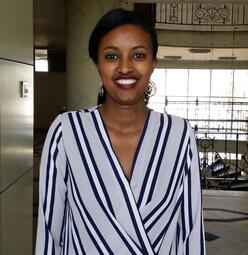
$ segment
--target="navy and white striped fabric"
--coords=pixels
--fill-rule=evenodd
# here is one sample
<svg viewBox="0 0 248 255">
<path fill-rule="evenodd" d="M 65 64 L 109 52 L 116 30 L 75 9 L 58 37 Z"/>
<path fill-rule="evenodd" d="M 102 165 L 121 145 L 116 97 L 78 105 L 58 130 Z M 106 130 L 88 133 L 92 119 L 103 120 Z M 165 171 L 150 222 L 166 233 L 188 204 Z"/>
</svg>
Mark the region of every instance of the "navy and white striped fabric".
<svg viewBox="0 0 248 255">
<path fill-rule="evenodd" d="M 53 254 L 67 255 L 82 254 L 92 255 L 103 254 L 126 255 L 130 254 L 169 255 L 205 255 L 204 233 L 201 206 L 201 195 L 198 156 L 193 132 L 186 121 L 177 117 L 150 111 L 138 145 L 133 163 L 133 170 L 131 180 L 127 179 L 113 150 L 109 137 L 98 108 L 92 108 L 87 110 L 67 113 L 58 116 L 49 130 L 42 154 L 40 174 L 40 194 L 36 254 L 48 255 Z"/>
</svg>

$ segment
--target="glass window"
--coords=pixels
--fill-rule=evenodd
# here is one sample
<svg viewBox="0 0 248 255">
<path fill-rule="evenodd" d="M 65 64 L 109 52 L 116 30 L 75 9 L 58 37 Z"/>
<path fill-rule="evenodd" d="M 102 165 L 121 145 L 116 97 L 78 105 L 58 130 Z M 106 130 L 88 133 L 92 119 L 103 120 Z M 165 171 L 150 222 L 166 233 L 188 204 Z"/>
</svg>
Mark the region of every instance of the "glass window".
<svg viewBox="0 0 248 255">
<path fill-rule="evenodd" d="M 234 90 L 234 94 L 233 96 L 235 97 L 248 98 L 248 88 L 247 90 L 248 84 L 248 70 L 235 70 L 234 73 L 234 85 L 235 83 Z"/>
<path fill-rule="evenodd" d="M 40 72 L 48 72 L 48 62 L 47 53 L 47 49 L 35 49 L 35 71 Z"/>
<path fill-rule="evenodd" d="M 218 97 L 232 97 L 232 93 L 233 75 L 233 70 L 212 70 L 211 81 L 211 96 Z"/>
<path fill-rule="evenodd" d="M 190 70 L 189 71 L 189 91 L 188 95 L 191 96 L 205 97 L 209 97 L 210 89 L 210 70 L 192 69 Z"/>
<path fill-rule="evenodd" d="M 223 70 L 181 69 L 155 69 L 152 79 L 157 86 L 157 94 L 150 99 L 149 107 L 153 108 L 158 111 L 176 115 L 189 119 L 190 123 L 194 127 L 200 132 L 215 132 L 216 139 L 225 139 L 226 132 L 231 134 L 237 132 L 243 134 L 247 133 L 248 119 L 248 70 Z"/>
<path fill-rule="evenodd" d="M 166 96 L 179 96 L 177 97 L 183 96 L 187 96 L 187 92 L 188 76 L 188 69 L 167 69 L 166 83 L 165 92 Z"/>
</svg>

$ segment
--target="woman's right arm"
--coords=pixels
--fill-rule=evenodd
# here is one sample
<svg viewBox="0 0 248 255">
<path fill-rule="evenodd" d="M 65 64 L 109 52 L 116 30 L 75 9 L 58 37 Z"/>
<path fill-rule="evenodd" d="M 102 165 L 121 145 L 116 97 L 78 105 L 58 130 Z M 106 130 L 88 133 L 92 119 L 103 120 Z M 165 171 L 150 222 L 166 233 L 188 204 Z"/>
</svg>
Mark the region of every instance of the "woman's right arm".
<svg viewBox="0 0 248 255">
<path fill-rule="evenodd" d="M 39 201 L 38 224 L 36 242 L 36 255 L 41 255 L 60 254 L 63 243 L 63 222 L 67 199 L 67 190 L 66 181 L 67 177 L 66 156 L 64 149 L 60 117 L 58 116 L 49 129 L 43 149 L 40 166 L 39 189 Z"/>
</svg>

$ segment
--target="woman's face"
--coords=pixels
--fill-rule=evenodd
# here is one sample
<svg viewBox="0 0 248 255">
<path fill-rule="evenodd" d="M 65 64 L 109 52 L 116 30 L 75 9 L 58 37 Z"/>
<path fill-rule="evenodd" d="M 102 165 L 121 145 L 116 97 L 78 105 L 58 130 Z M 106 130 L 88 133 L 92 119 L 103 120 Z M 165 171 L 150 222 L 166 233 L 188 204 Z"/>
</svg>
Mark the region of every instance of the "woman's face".
<svg viewBox="0 0 248 255">
<path fill-rule="evenodd" d="M 106 103 L 110 103 L 112 102 L 123 105 L 130 105 L 139 103 L 144 104 L 144 92 L 149 81 L 155 66 L 155 60 L 153 59 L 152 44 L 149 34 L 139 26 L 128 24 L 122 25 L 114 29 L 105 35 L 100 42 L 99 46 L 97 67 L 107 94 L 106 99 Z"/>
</svg>

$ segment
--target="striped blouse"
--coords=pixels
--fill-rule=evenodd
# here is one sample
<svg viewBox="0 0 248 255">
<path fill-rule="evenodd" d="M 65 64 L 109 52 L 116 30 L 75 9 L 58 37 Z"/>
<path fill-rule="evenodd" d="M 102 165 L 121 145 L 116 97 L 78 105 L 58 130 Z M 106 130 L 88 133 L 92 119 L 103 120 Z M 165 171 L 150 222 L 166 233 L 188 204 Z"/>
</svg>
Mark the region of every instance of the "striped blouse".
<svg viewBox="0 0 248 255">
<path fill-rule="evenodd" d="M 97 107 L 82 111 L 70 112 L 59 115 L 53 123 L 49 130 L 43 150 L 40 171 L 39 211 L 36 247 L 36 255 L 64 254 L 69 255 L 80 254 L 95 255 L 99 254 L 110 255 L 126 255 L 130 254 L 149 255 L 205 255 L 204 233 L 201 206 L 201 195 L 198 154 L 193 133 L 188 123 L 181 118 L 153 111 L 149 112 L 134 158 L 131 179 L 127 179 L 113 150 L 108 133 Z"/>
</svg>

